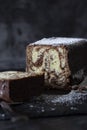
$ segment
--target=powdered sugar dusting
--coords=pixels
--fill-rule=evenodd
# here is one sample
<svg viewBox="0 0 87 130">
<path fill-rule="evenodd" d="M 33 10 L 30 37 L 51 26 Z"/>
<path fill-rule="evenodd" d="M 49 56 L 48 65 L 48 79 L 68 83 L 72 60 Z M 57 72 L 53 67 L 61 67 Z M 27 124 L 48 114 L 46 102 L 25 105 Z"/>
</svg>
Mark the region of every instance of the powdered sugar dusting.
<svg viewBox="0 0 87 130">
<path fill-rule="evenodd" d="M 56 99 L 54 99 L 51 101 L 55 103 L 56 102 L 66 103 L 64 102 L 68 103 L 68 101 L 71 105 L 72 104 L 75 102 L 75 104 L 77 100 L 77 103 L 79 99 L 79 102 L 82 97 L 82 94 L 80 93 L 76 93 L 75 91 L 71 91 L 68 95 L 64 95 Z M 85 93 L 84 92 L 84 94 L 85 94 Z"/>
<path fill-rule="evenodd" d="M 70 107 L 71 110 L 78 110 L 78 108 L 71 106 L 73 107 Z"/>
<path fill-rule="evenodd" d="M 65 44 L 66 45 L 70 44 L 74 44 L 75 42 L 75 44 L 80 42 L 83 41 L 87 41 L 86 39 L 78 38 L 72 38 L 58 37 L 53 37 L 49 38 L 44 38 L 32 44 L 37 45 L 50 45 L 48 44 L 52 45 Z"/>
<path fill-rule="evenodd" d="M 72 91 L 68 94 L 67 94 L 59 96 L 60 95 L 52 96 L 52 94 L 50 99 L 50 96 L 47 96 L 47 99 L 45 96 L 45 101 L 48 102 L 54 103 L 54 104 L 58 103 L 65 104 L 67 105 L 68 103 L 72 105 L 77 103 L 82 104 L 82 100 L 85 100 L 87 97 L 87 92 L 82 93 L 74 91 Z M 81 100 L 80 101 L 80 99 L 81 99 Z"/>
</svg>

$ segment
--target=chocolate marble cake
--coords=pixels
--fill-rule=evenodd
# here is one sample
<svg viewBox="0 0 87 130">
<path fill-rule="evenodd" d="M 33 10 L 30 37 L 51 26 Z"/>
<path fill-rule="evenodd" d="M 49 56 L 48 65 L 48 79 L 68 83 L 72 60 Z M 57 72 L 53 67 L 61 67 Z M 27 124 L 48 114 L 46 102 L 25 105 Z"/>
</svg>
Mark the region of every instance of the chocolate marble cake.
<svg viewBox="0 0 87 130">
<path fill-rule="evenodd" d="M 4 100 L 8 102 L 18 102 L 29 101 L 30 97 L 31 98 L 33 97 L 31 96 L 40 95 L 42 90 L 43 90 L 43 75 L 41 76 L 42 75 L 38 76 L 40 75 L 34 76 L 36 75 L 31 75 L 25 72 L 11 71 L 8 71 L 4 72 L 0 72 L 0 100 Z"/>
<path fill-rule="evenodd" d="M 78 75 L 77 78 L 80 76 L 78 72 L 80 71 L 82 72 L 84 68 L 84 65 L 87 65 L 85 62 L 86 62 L 84 59 L 85 54 L 87 51 L 87 42 L 85 39 L 69 38 L 61 38 L 53 37 L 51 38 L 43 38 L 43 39 L 38 41 L 34 43 L 29 44 L 26 49 L 26 68 L 27 72 L 32 73 L 30 74 L 34 73 L 35 75 L 40 74 L 40 75 L 44 73 L 45 81 L 45 85 L 50 87 L 53 88 L 61 89 L 65 89 L 69 87 L 69 80 L 73 80 L 71 82 L 76 83 L 78 82 L 79 84 L 79 81 L 74 80 L 76 76 L 77 75 Z"/>
</svg>

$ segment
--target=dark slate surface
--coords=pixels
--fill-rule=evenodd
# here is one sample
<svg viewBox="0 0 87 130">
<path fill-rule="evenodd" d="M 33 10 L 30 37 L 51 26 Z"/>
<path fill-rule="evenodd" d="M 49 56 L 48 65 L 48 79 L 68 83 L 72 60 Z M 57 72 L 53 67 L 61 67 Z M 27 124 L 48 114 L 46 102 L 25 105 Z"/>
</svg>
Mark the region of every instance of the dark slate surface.
<svg viewBox="0 0 87 130">
<path fill-rule="evenodd" d="M 13 130 L 11 129 L 16 130 L 55 130 L 53 129 L 58 130 L 87 130 L 87 116 L 81 116 L 77 115 L 79 116 L 71 116 L 63 117 L 47 118 L 31 119 L 27 120 L 23 120 L 14 122 L 10 121 L 0 121 L 0 130 Z"/>
</svg>

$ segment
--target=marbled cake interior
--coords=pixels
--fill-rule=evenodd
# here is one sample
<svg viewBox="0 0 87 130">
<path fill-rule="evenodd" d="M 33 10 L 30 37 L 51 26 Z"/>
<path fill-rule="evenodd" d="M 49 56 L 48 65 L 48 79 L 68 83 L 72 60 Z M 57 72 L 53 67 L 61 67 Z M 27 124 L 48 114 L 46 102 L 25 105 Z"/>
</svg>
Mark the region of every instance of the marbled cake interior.
<svg viewBox="0 0 87 130">
<path fill-rule="evenodd" d="M 54 87 L 55 88 L 59 88 L 63 87 L 69 82 L 69 78 L 70 72 L 68 64 L 68 51 L 66 46 L 62 45 L 53 46 L 51 45 L 34 45 L 30 44 L 27 48 L 26 55 L 27 53 L 27 70 L 29 73 L 33 73 L 37 75 L 38 74 L 43 74 L 44 72 L 45 81 L 45 85 Z"/>
</svg>

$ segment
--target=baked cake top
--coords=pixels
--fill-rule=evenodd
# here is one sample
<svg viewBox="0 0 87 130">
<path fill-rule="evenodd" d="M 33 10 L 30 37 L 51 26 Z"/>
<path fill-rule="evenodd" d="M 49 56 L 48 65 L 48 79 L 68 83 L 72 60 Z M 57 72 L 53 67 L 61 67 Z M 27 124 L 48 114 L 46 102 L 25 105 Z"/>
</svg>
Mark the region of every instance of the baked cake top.
<svg viewBox="0 0 87 130">
<path fill-rule="evenodd" d="M 40 40 L 33 43 L 31 44 L 34 45 L 50 45 L 48 44 L 52 45 L 65 44 L 66 45 L 70 44 L 74 44 L 75 42 L 75 44 L 81 42 L 87 41 L 86 39 L 78 38 L 72 38 L 58 37 L 52 37 L 50 38 L 44 38 Z"/>
</svg>

